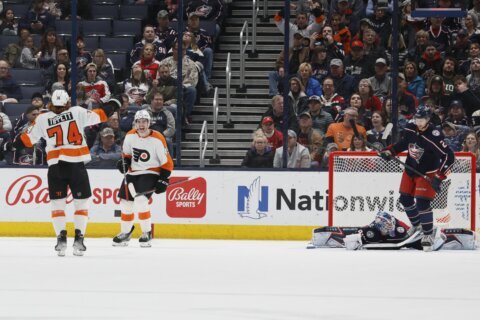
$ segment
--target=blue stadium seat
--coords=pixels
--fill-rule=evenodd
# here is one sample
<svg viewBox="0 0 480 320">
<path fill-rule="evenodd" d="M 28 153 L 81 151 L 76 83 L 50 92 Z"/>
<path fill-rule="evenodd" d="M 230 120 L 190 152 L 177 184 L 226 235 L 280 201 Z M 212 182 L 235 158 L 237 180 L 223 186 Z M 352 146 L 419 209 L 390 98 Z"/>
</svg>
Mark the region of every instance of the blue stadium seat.
<svg viewBox="0 0 480 320">
<path fill-rule="evenodd" d="M 143 20 L 147 19 L 148 15 L 148 6 L 146 5 L 121 5 L 120 8 L 120 19 L 125 20 Z"/>
<path fill-rule="evenodd" d="M 92 52 L 98 48 L 99 48 L 99 37 L 97 36 L 85 36 L 84 38 L 85 48 L 87 51 Z"/>
<path fill-rule="evenodd" d="M 91 11 L 93 19 L 98 20 L 106 20 L 104 19 L 113 20 L 118 19 L 119 17 L 118 5 L 92 5 L 92 9 Z"/>
<path fill-rule="evenodd" d="M 141 21 L 139 20 L 114 20 L 113 23 L 113 36 L 134 36 L 140 38 L 142 34 L 142 30 Z"/>
<path fill-rule="evenodd" d="M 127 68 L 127 58 L 128 54 L 127 53 L 119 52 L 118 53 L 114 52 L 110 52 L 106 54 L 106 56 L 112 63 L 114 68 L 115 78 L 117 82 L 124 80 Z"/>
<path fill-rule="evenodd" d="M 20 85 L 41 86 L 44 82 L 44 81 L 41 69 L 29 69 L 15 68 L 11 68 L 10 73 L 15 81 Z"/>
<path fill-rule="evenodd" d="M 71 28 L 72 23 L 71 20 L 56 20 L 55 23 L 55 27 L 58 35 L 71 35 L 72 33 L 72 26 Z M 78 21 L 77 24 L 77 35 L 81 34 L 80 33 L 80 21 Z"/>
<path fill-rule="evenodd" d="M 92 0 L 92 4 L 97 4 L 110 5 L 115 4 L 117 5 L 121 3 L 121 0 Z"/>
<path fill-rule="evenodd" d="M 103 49 L 104 51 L 109 52 L 119 52 L 128 53 L 132 50 L 133 46 L 133 37 L 100 37 L 100 42 L 99 47 Z"/>
<path fill-rule="evenodd" d="M 16 123 L 22 114 L 23 113 L 31 106 L 31 103 L 16 103 L 18 104 L 10 103 L 5 103 L 3 106 L 3 112 L 7 115 L 8 115 L 12 123 L 12 126 L 15 126 Z"/>
<path fill-rule="evenodd" d="M 19 39 L 20 38 L 16 36 L 12 36 L 0 35 L 0 57 L 3 57 L 4 51 L 7 46 L 12 43 L 18 43 Z"/>
<path fill-rule="evenodd" d="M 22 99 L 18 102 L 25 103 L 30 103 L 31 101 L 31 97 L 33 94 L 38 92 L 43 94 L 45 90 L 45 87 L 43 86 L 22 86 L 20 87 L 22 95 Z"/>
<path fill-rule="evenodd" d="M 84 36 L 94 35 L 99 36 L 110 36 L 112 32 L 111 20 L 84 20 L 82 26 L 82 31 Z"/>
</svg>

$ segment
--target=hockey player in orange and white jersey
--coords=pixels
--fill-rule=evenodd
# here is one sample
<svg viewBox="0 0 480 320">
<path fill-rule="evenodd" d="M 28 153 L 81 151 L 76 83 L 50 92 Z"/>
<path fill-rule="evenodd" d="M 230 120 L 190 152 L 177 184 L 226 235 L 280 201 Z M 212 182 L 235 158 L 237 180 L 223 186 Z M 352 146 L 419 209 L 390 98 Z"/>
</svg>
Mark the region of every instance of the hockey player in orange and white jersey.
<svg viewBox="0 0 480 320">
<path fill-rule="evenodd" d="M 119 191 L 118 195 L 121 200 L 121 232 L 113 238 L 113 246 L 127 246 L 134 229 L 134 225 L 135 214 L 137 214 L 142 232 L 139 242 L 142 247 L 151 247 L 151 216 L 149 204 L 153 191 L 158 194 L 166 191 L 169 181 L 169 177 L 173 168 L 173 162 L 168 150 L 165 138 L 160 132 L 150 129 L 151 119 L 150 114 L 145 110 L 136 111 L 134 118 L 134 129 L 128 132 L 124 140 L 123 149 L 123 158 L 117 162 L 117 167 L 125 176 Z"/>
<path fill-rule="evenodd" d="M 33 126 L 16 138 L 12 148 L 19 149 L 30 147 L 42 138 L 46 141 L 46 146 L 48 169 L 48 184 L 52 210 L 52 219 L 57 238 L 57 244 L 55 248 L 59 256 L 65 256 L 67 239 L 65 207 L 68 187 L 71 191 L 75 209 L 74 217 L 75 237 L 73 246 L 75 255 L 81 256 L 86 249 L 83 242 L 88 218 L 88 201 L 91 196 L 91 191 L 88 174 L 84 164 L 91 160 L 90 154 L 83 131 L 85 127 L 107 121 L 108 117 L 120 107 L 115 103 L 107 103 L 98 109 L 89 110 L 76 106 L 70 107 L 70 98 L 67 92 L 63 90 L 57 90 L 52 93 L 51 101 L 48 106 L 50 111 L 39 115 Z"/>
</svg>

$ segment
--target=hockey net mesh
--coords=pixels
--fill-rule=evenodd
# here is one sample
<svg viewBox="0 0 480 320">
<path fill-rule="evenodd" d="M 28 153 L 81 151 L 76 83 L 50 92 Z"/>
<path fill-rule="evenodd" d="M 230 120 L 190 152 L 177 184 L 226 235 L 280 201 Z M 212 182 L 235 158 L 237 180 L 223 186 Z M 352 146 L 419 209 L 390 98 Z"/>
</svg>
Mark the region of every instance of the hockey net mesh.
<svg viewBox="0 0 480 320">
<path fill-rule="evenodd" d="M 394 161 L 385 161 L 374 152 L 336 152 L 331 154 L 330 165 L 330 192 L 331 204 L 329 208 L 330 216 L 329 223 L 336 226 L 342 225 L 346 226 L 361 225 L 371 222 L 378 211 L 386 211 L 392 213 L 404 221 L 409 221 L 398 201 L 398 190 L 404 167 Z M 475 230 L 476 211 L 475 204 L 475 157 L 468 153 L 457 153 L 455 162 L 452 168 L 452 172 L 442 184 L 442 190 L 436 197 L 432 203 L 434 214 L 435 223 L 444 227 L 461 227 Z M 399 158 L 405 162 L 405 154 Z"/>
</svg>

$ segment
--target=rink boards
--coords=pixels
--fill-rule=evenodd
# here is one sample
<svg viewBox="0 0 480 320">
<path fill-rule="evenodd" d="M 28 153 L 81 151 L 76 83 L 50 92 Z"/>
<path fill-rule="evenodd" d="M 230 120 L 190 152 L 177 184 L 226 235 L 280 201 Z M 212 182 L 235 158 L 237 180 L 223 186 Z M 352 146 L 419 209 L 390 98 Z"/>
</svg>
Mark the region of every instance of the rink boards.
<svg viewBox="0 0 480 320">
<path fill-rule="evenodd" d="M 198 171 L 186 170 L 175 170 L 170 180 L 170 186 L 165 194 L 153 196 L 151 202 L 152 221 L 155 228 L 155 237 L 164 238 L 254 239 L 310 240 L 312 228 L 328 225 L 328 172 L 306 171 L 247 171 L 213 170 Z M 1 177 L 0 192 L 0 236 L 53 236 L 45 168 L 1 168 L 0 173 Z M 89 169 L 89 174 L 93 194 L 90 205 L 87 233 L 89 237 L 110 237 L 119 232 L 119 200 L 116 196 L 123 176 L 116 170 Z M 377 210 L 369 212 L 359 212 L 349 218 L 352 226 L 362 225 L 371 221 Z M 72 221 L 73 207 L 71 194 L 67 199 L 69 203 L 66 211 L 68 220 Z M 355 197 L 355 190 L 361 190 L 361 181 L 353 181 L 349 194 Z M 381 187 L 396 190 L 398 186 Z"/>
</svg>

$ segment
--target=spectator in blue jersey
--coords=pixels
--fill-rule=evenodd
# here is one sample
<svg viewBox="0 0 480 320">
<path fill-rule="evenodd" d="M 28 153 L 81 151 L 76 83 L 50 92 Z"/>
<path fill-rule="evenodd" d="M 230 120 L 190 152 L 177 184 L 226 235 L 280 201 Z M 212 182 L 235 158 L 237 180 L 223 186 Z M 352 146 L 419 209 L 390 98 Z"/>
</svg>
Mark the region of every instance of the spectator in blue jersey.
<svg viewBox="0 0 480 320">
<path fill-rule="evenodd" d="M 442 125 L 442 131 L 445 137 L 445 142 L 454 152 L 458 152 L 462 151 L 463 143 L 467 135 L 472 129 L 468 126 L 462 125 L 458 125 L 451 122 L 445 121 Z"/>
<path fill-rule="evenodd" d="M 172 140 L 175 134 L 175 121 L 174 117 L 164 104 L 164 96 L 158 92 L 154 94 L 149 107 L 149 111 L 151 112 L 151 116 L 150 129 L 152 129 L 162 133 L 165 138 L 170 154 L 173 154 L 173 145 Z"/>
<path fill-rule="evenodd" d="M 213 65 L 213 53 L 214 55 L 213 46 L 213 42 L 211 37 L 205 30 L 200 27 L 200 18 L 197 12 L 190 12 L 188 18 L 186 30 L 192 33 L 193 37 L 194 36 L 197 47 L 201 50 L 204 56 L 204 71 L 208 81 L 211 77 Z"/>
<path fill-rule="evenodd" d="M 300 66 L 298 71 L 300 80 L 301 80 L 303 87 L 304 85 L 306 95 L 310 97 L 311 96 L 315 95 L 320 96 L 323 94 L 322 90 L 321 85 L 316 79 L 312 77 L 312 68 L 310 64 L 311 63 L 305 62 L 300 65 Z"/>
<path fill-rule="evenodd" d="M 133 64 L 140 60 L 143 48 L 146 43 L 151 43 L 155 48 L 155 53 L 154 55 L 156 60 L 161 61 L 166 57 L 167 53 L 166 47 L 164 42 L 159 39 L 155 33 L 154 27 L 150 25 L 146 25 L 143 30 L 143 36 L 142 40 L 136 43 L 130 54 L 130 62 Z"/>
<path fill-rule="evenodd" d="M 347 102 L 355 89 L 355 79 L 349 75 L 344 72 L 344 68 L 343 61 L 339 59 L 334 59 L 330 61 L 330 75 L 334 82 L 335 89 L 335 93 L 343 97 Z"/>
<path fill-rule="evenodd" d="M 155 33 L 159 40 L 163 42 L 166 48 L 166 52 L 169 52 L 174 42 L 177 37 L 177 31 L 169 25 L 170 20 L 167 10 L 160 10 L 157 14 L 157 26 L 155 29 Z"/>
<path fill-rule="evenodd" d="M 220 33 L 223 22 L 226 16 L 226 6 L 223 0 L 188 0 L 186 6 L 185 11 L 188 17 L 193 13 L 197 16 L 202 20 L 216 22 L 216 30 L 214 35 L 210 35 L 217 38 Z"/>
<path fill-rule="evenodd" d="M 20 19 L 19 24 L 19 29 L 27 29 L 33 34 L 43 34 L 47 29 L 55 27 L 55 17 L 50 14 L 43 6 L 44 2 L 43 0 L 33 0 L 31 4 L 31 9 Z"/>
</svg>

